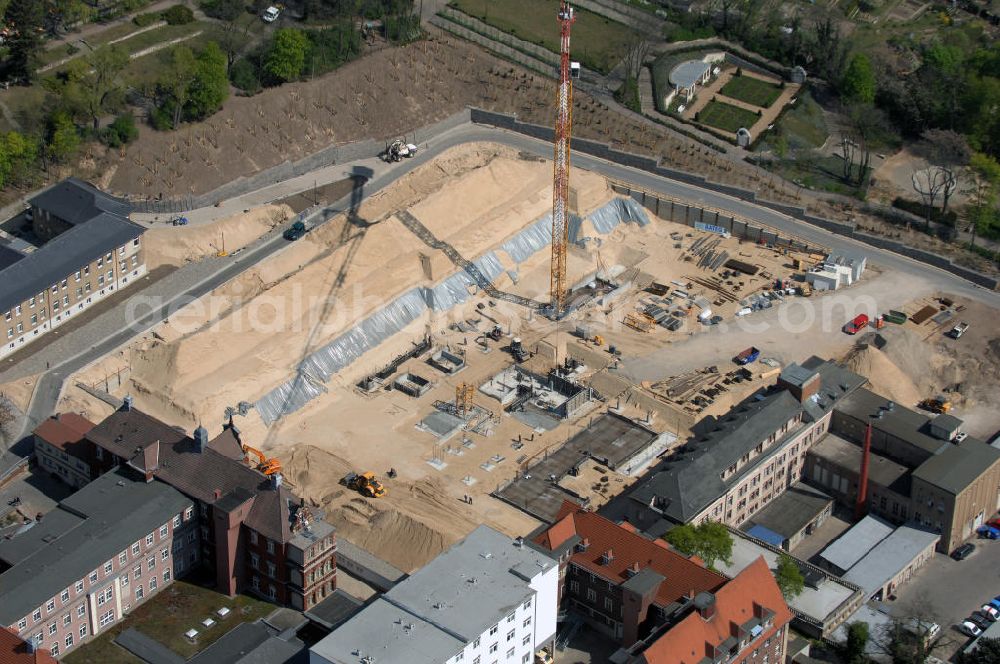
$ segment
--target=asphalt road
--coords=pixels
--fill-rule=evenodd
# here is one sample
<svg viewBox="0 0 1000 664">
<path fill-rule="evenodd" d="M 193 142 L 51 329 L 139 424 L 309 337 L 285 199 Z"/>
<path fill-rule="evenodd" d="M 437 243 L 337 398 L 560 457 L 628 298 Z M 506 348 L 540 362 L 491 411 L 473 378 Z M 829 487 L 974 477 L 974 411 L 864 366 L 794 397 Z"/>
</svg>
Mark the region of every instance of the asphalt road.
<svg viewBox="0 0 1000 664">
<path fill-rule="evenodd" d="M 654 193 L 681 198 L 732 212 L 745 218 L 835 249 L 863 251 L 882 267 L 936 281 L 943 290 L 1000 307 L 1000 293 L 989 291 L 942 270 L 829 232 L 766 208 L 719 193 L 678 182 L 578 153 L 574 158 L 574 166 L 633 184 Z M 145 314 L 130 327 L 119 331 L 99 341 L 83 352 L 53 363 L 51 369 L 41 376 L 29 406 L 23 435 L 53 413 L 66 378 L 167 318 L 187 303 L 211 291 L 289 244 L 279 235 L 275 235 L 229 259 L 218 259 L 220 268 L 204 280 L 176 295 L 161 306 Z M 417 156 L 400 163 L 380 166 L 364 189 L 362 199 L 386 187 L 417 167 L 430 161 L 448 149 L 465 143 L 490 141 L 545 158 L 551 158 L 551 145 L 546 142 L 492 127 L 465 125 L 442 135 L 427 145 Z M 345 199 L 312 214 L 310 223 L 322 223 L 325 218 L 345 210 L 349 200 Z M 128 306 L 126 300 L 118 306 Z"/>
</svg>

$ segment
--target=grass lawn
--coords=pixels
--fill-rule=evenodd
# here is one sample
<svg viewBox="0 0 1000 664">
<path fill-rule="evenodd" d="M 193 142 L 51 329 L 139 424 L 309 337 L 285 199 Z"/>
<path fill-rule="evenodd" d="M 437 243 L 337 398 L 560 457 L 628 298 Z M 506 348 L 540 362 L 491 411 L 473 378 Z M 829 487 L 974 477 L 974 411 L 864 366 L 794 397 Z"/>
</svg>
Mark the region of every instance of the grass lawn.
<svg viewBox="0 0 1000 664">
<path fill-rule="evenodd" d="M 765 109 L 771 106 L 781 93 L 780 86 L 751 76 L 744 75 L 731 78 L 720 90 L 720 94 Z"/>
<path fill-rule="evenodd" d="M 218 639 L 241 622 L 252 622 L 271 613 L 277 606 L 243 595 L 229 598 L 214 591 L 183 581 L 178 580 L 129 614 L 93 641 L 61 659 L 68 664 L 130 664 L 141 661 L 112 642 L 116 635 L 129 627 L 135 627 L 148 636 L 160 642 L 182 657 L 188 659 Z M 209 629 L 204 629 L 199 623 L 224 605 L 232 611 L 229 617 Z M 192 628 L 198 628 L 200 633 L 195 643 L 188 642 L 183 633 Z"/>
<path fill-rule="evenodd" d="M 757 121 L 758 117 L 756 113 L 730 104 L 712 100 L 698 114 L 698 122 L 725 131 L 735 133 L 739 128 L 744 127 L 748 129 Z"/>
<path fill-rule="evenodd" d="M 788 140 L 789 148 L 794 149 L 808 149 L 817 148 L 823 145 L 829 135 L 822 109 L 807 91 L 798 97 L 795 105 L 781 116 L 778 125 Z"/>
<path fill-rule="evenodd" d="M 793 158 L 788 158 L 781 160 L 761 161 L 760 165 L 807 189 L 825 191 L 862 198 L 865 190 L 852 182 L 845 182 L 843 178 L 843 162 L 840 157 L 829 155 L 801 154 Z M 871 172 L 870 167 L 863 181 L 867 182 L 870 178 Z"/>
<path fill-rule="evenodd" d="M 559 52 L 558 0 L 505 0 L 501 3 L 494 0 L 452 0 L 452 6 L 500 30 L 537 44 L 555 53 Z M 624 48 L 634 33 L 629 27 L 585 10 L 575 8 L 576 18 L 572 31 L 572 57 L 588 68 L 606 74 L 620 61 Z"/>
</svg>

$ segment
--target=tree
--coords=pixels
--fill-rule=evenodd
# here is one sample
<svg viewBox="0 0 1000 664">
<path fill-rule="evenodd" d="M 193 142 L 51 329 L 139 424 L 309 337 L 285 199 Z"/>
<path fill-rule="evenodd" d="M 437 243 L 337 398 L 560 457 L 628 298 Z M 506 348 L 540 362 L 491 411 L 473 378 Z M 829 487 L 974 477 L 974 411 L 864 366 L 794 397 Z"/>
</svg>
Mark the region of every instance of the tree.
<svg viewBox="0 0 1000 664">
<path fill-rule="evenodd" d="M 952 130 L 930 129 L 923 133 L 920 141 L 913 145 L 913 149 L 916 155 L 923 157 L 947 173 L 948 177 L 958 185 L 958 168 L 968 165 L 972 152 L 964 136 Z M 947 213 L 950 196 L 955 187 L 943 191 L 942 210 L 942 216 Z"/>
<path fill-rule="evenodd" d="M 698 525 L 684 524 L 671 529 L 665 536 L 666 540 L 676 549 L 687 556 L 695 555 L 702 559 L 709 568 L 714 567 L 715 562 L 721 560 L 727 564 L 731 564 L 733 540 L 727 528 L 719 522 L 707 521 Z"/>
<path fill-rule="evenodd" d="M 642 68 L 650 49 L 650 43 L 640 35 L 636 33 L 627 44 L 625 48 L 625 53 L 623 61 L 625 65 L 626 77 L 638 80 Z"/>
<path fill-rule="evenodd" d="M 925 205 L 925 232 L 929 232 L 932 213 L 935 208 L 935 201 L 941 196 L 950 196 L 956 185 L 953 175 L 947 170 L 937 166 L 933 166 L 913 172 L 911 176 L 912 189 L 921 197 Z"/>
<path fill-rule="evenodd" d="M 77 128 L 68 115 L 63 112 L 57 112 L 51 117 L 46 148 L 46 153 L 49 159 L 57 163 L 63 163 L 75 154 L 80 147 L 81 139 Z"/>
<path fill-rule="evenodd" d="M 190 84 L 188 107 L 185 112 L 189 118 L 202 119 L 216 112 L 229 95 L 229 82 L 227 78 L 227 59 L 215 42 L 209 42 L 202 52 L 198 54 L 195 69 L 195 75 Z"/>
<path fill-rule="evenodd" d="M 861 620 L 848 624 L 847 631 L 847 636 L 844 654 L 848 664 L 865 664 L 869 659 L 864 655 L 869 638 L 869 625 Z"/>
<path fill-rule="evenodd" d="M 972 235 L 970 242 L 970 247 L 974 247 L 977 233 L 984 233 L 1000 224 L 1000 211 L 997 210 L 998 196 L 1000 196 L 1000 163 L 991 156 L 981 153 L 974 153 L 970 159 L 970 171 L 973 183 L 966 193 L 970 196 L 969 203 L 965 210 L 966 220 L 969 224 Z"/>
<path fill-rule="evenodd" d="M 65 103 L 78 102 L 92 124 L 95 132 L 99 127 L 101 117 L 120 108 L 124 100 L 124 95 L 119 76 L 129 62 L 129 53 L 123 45 L 102 45 L 85 59 L 78 59 L 72 62 L 67 74 L 67 79 L 63 94 Z"/>
<path fill-rule="evenodd" d="M 1000 664 L 1000 639 L 992 638 L 980 638 L 976 643 L 975 648 L 970 652 L 959 651 L 957 661 L 958 664 Z"/>
<path fill-rule="evenodd" d="M 244 0 L 211 0 L 202 3 L 202 9 L 207 16 L 225 21 L 234 21 L 245 13 L 245 4 Z"/>
<path fill-rule="evenodd" d="M 29 80 L 34 76 L 35 55 L 41 44 L 41 32 L 43 28 L 44 13 L 42 3 L 37 0 L 11 0 L 4 14 L 4 22 L 9 31 L 6 43 L 8 54 L 6 65 L 8 77 L 17 80 Z"/>
<path fill-rule="evenodd" d="M 775 573 L 775 579 L 782 593 L 786 600 L 792 599 L 800 594 L 804 587 L 804 578 L 798 565 L 794 558 L 786 553 L 782 553 L 779 557 Z"/>
<path fill-rule="evenodd" d="M 191 85 L 197 76 L 197 62 L 191 50 L 185 46 L 176 46 L 172 53 L 171 63 L 165 79 L 161 81 L 161 86 L 167 93 L 170 106 L 172 121 L 172 126 L 175 130 L 179 125 L 184 107 L 187 103 L 191 90 Z"/>
<path fill-rule="evenodd" d="M 298 78 L 302 73 L 305 63 L 309 44 L 309 40 L 303 31 L 291 28 L 284 28 L 277 31 L 266 57 L 264 68 L 267 73 L 280 81 L 285 82 Z"/>
<path fill-rule="evenodd" d="M 3 138 L 3 149 L 6 161 L 10 164 L 10 171 L 3 184 L 19 184 L 29 181 L 36 168 L 39 154 L 38 140 L 15 131 L 10 131 Z"/>
<path fill-rule="evenodd" d="M 45 12 L 44 23 L 45 31 L 54 36 L 61 34 L 68 26 L 85 21 L 92 15 L 93 9 L 81 0 L 45 0 L 44 5 Z"/>
<path fill-rule="evenodd" d="M 870 634 L 871 645 L 878 651 L 890 657 L 894 664 L 923 664 L 937 652 L 948 648 L 955 643 L 939 625 L 942 619 L 932 613 L 933 605 L 929 597 L 923 594 L 912 601 L 907 610 L 892 619 L 890 623 Z"/>
<path fill-rule="evenodd" d="M 860 102 L 864 104 L 871 104 L 875 102 L 876 88 L 875 75 L 868 57 L 860 52 L 853 55 L 842 78 L 840 87 L 841 97 L 850 102 Z"/>
</svg>

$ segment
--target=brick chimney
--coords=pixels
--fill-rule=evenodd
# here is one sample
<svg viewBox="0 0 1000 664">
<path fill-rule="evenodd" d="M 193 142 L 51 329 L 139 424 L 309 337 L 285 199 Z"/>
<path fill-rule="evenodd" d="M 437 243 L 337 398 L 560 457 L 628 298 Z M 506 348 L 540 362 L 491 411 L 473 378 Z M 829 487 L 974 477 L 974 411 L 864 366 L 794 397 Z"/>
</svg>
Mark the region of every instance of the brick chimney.
<svg viewBox="0 0 1000 664">
<path fill-rule="evenodd" d="M 157 440 L 143 448 L 143 468 L 146 482 L 152 481 L 154 473 L 158 469 L 159 451 L 160 440 Z"/>
</svg>

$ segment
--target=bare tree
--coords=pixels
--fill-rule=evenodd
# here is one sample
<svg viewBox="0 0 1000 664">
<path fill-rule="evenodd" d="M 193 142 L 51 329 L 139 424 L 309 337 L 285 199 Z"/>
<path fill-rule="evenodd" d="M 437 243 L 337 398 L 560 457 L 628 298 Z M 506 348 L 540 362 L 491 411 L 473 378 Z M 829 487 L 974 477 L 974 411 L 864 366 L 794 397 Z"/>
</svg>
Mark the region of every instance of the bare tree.
<svg viewBox="0 0 1000 664">
<path fill-rule="evenodd" d="M 911 177 L 912 187 L 925 203 L 925 232 L 930 230 L 930 221 L 935 202 L 940 197 L 950 197 L 956 186 L 956 181 L 953 174 L 946 169 L 938 166 L 932 166 L 913 173 Z"/>
<path fill-rule="evenodd" d="M 908 607 L 904 614 L 892 618 L 890 622 L 870 635 L 870 640 L 875 649 L 890 657 L 894 664 L 923 664 L 937 653 L 954 645 L 954 641 L 940 625 L 942 619 L 933 610 L 930 598 L 917 596 Z"/>
<path fill-rule="evenodd" d="M 930 163 L 947 172 L 949 177 L 957 184 L 960 169 L 968 164 L 973 153 L 964 136 L 952 130 L 930 129 L 923 133 L 920 141 L 913 145 L 914 153 L 924 158 Z M 942 203 L 942 215 L 947 214 L 950 197 L 955 187 L 950 190 L 943 192 Z"/>
<path fill-rule="evenodd" d="M 624 61 L 626 72 L 626 78 L 638 79 L 641 69 L 650 50 L 650 42 L 636 32 L 626 45 L 624 57 Z"/>
</svg>

